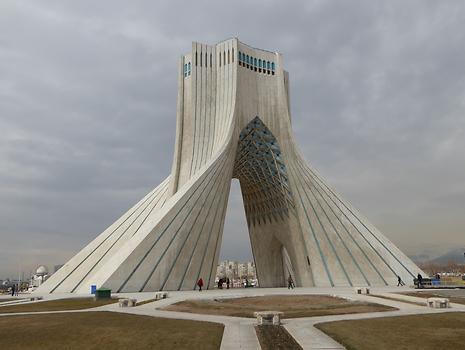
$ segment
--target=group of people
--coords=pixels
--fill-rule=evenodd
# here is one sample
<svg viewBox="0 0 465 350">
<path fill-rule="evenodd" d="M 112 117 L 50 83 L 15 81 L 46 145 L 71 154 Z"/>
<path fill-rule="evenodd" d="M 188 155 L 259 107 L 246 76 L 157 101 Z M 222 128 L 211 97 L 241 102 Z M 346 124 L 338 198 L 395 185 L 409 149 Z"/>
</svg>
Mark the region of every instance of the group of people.
<svg viewBox="0 0 465 350">
<path fill-rule="evenodd" d="M 220 278 L 217 285 L 218 287 L 218 289 L 223 289 L 223 284 L 227 283 L 226 284 L 228 290 L 230 287 L 230 279 L 226 277 L 227 278 Z"/>
<path fill-rule="evenodd" d="M 230 279 L 226 277 L 227 278 L 220 278 L 217 285 L 218 287 L 218 289 L 223 289 L 223 285 L 226 284 L 226 288 L 229 289 L 231 284 Z M 199 291 L 202 291 L 202 286 L 203 288 L 204 283 L 202 278 L 199 278 L 199 279 L 196 284 L 196 285 L 199 289 Z"/>
<path fill-rule="evenodd" d="M 226 277 L 227 278 L 220 278 L 217 285 L 218 287 L 218 289 L 223 289 L 223 286 L 226 282 L 226 288 L 229 289 L 230 287 L 230 279 Z M 288 289 L 294 289 L 295 287 L 295 285 L 291 275 L 289 274 L 287 282 L 288 282 Z M 196 285 L 199 289 L 199 291 L 202 291 L 202 286 L 203 288 L 204 283 L 202 278 L 199 278 L 199 279 L 196 284 Z M 246 286 L 248 286 L 248 281 L 246 278 Z"/>
<path fill-rule="evenodd" d="M 220 278 L 218 282 L 218 289 L 223 289 L 223 285 L 225 282 L 228 290 L 230 287 L 230 279 L 228 278 Z M 295 285 L 292 277 L 290 273 L 287 280 L 288 288 L 289 289 L 294 289 Z M 419 289 L 423 286 L 422 281 L 423 283 L 423 278 L 421 274 L 419 273 L 417 277 L 417 285 Z M 199 286 L 199 291 L 201 291 L 203 286 L 203 280 L 204 279 L 200 278 L 197 283 L 198 288 Z M 405 284 L 402 280 L 400 276 L 397 276 L 398 282 L 397 286 L 405 286 Z"/>
</svg>

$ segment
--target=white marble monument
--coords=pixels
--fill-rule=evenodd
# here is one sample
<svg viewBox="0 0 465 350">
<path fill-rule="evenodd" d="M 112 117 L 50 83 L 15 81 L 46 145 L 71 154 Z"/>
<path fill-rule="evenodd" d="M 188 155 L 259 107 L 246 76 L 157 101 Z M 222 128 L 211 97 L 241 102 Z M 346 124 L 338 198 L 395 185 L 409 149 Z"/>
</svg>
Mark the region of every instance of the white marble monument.
<svg viewBox="0 0 465 350">
<path fill-rule="evenodd" d="M 257 275 L 261 287 L 285 286 L 289 274 L 297 286 L 374 286 L 397 285 L 397 275 L 407 282 L 421 272 L 418 267 L 327 183 L 304 159 L 296 145 L 292 130 L 289 89 L 289 74 L 284 68 L 282 54 L 251 47 L 234 38 L 212 45 L 192 43 L 192 51 L 180 57 L 179 64 L 176 138 L 171 175 L 70 260 L 38 288 L 40 292 L 65 292 L 88 293 L 91 285 L 109 288 L 114 292 L 130 292 L 168 290 L 193 290 L 200 277 L 207 288 L 213 288 L 231 180 L 236 177 L 240 183 Z"/>
</svg>

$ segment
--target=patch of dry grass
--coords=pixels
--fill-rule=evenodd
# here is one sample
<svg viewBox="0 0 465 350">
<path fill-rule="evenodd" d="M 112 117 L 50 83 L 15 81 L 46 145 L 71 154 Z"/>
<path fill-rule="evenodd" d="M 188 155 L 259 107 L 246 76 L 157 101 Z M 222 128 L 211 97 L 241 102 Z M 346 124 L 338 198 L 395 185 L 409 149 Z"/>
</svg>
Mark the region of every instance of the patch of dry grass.
<svg viewBox="0 0 465 350">
<path fill-rule="evenodd" d="M 397 310 L 394 308 L 372 303 L 353 301 L 335 297 L 322 295 L 277 295 L 275 296 L 266 296 L 224 299 L 202 300 L 187 300 L 166 307 L 165 310 L 195 313 L 200 314 L 223 315 L 241 317 L 254 317 L 253 312 L 258 311 L 271 310 L 284 312 L 284 318 L 289 318 L 308 317 L 339 314 L 359 313 Z"/>
<path fill-rule="evenodd" d="M 315 326 L 350 350 L 386 350 L 419 349 L 426 350 L 449 349 L 465 349 L 465 313 L 443 313 L 439 314 L 387 317 L 371 319 L 340 321 L 319 324 Z"/>
<path fill-rule="evenodd" d="M 185 320 L 178 320 L 109 312 L 87 312 L 83 313 L 71 313 L 0 317 L 0 338 L 8 350 L 54 350 L 58 349 L 77 350 L 102 350 L 129 349 L 133 350 L 146 349 L 168 349 L 172 350 L 185 349 L 204 349 L 208 350 L 219 349 L 221 342 L 224 326 L 220 324 Z"/>
<path fill-rule="evenodd" d="M 438 292 L 434 291 L 420 291 L 416 292 L 411 292 L 399 293 L 401 294 L 410 296 L 423 298 L 438 297 L 448 298 L 451 303 L 454 303 L 461 304 L 465 305 L 465 298 L 463 297 L 448 296 L 447 294 L 442 294 L 439 290 Z M 425 302 L 426 304 L 426 299 Z"/>
<path fill-rule="evenodd" d="M 31 303 L 5 306 L 0 307 L 0 313 L 7 313 L 30 312 L 51 311 L 72 310 L 76 310 L 87 309 L 101 306 L 117 302 L 117 299 L 103 299 L 95 300 L 92 298 L 72 298 L 68 299 L 64 299 L 45 301 L 40 301 Z"/>
</svg>

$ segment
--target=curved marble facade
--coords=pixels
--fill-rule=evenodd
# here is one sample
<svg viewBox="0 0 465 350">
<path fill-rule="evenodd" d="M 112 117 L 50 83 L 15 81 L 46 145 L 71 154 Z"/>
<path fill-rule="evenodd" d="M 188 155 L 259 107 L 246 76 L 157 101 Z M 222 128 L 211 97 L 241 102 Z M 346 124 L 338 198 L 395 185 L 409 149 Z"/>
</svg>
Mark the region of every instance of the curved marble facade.
<svg viewBox="0 0 465 350">
<path fill-rule="evenodd" d="M 191 290 L 200 276 L 209 288 L 213 287 L 231 181 L 233 177 L 240 181 L 253 253 L 260 285 L 264 287 L 284 286 L 287 274 L 292 273 L 297 286 L 380 286 L 397 284 L 397 275 L 408 282 L 421 270 L 333 189 L 323 179 L 303 158 L 296 145 L 292 131 L 289 101 L 289 74 L 284 70 L 281 54 L 253 48 L 233 38 L 211 46 L 193 42 L 191 53 L 181 56 L 179 63 L 176 141 L 173 164 L 170 176 L 69 261 L 40 287 L 39 292 L 67 292 L 88 293 L 91 285 L 110 288 L 116 292 L 132 292 L 162 290 Z"/>
</svg>

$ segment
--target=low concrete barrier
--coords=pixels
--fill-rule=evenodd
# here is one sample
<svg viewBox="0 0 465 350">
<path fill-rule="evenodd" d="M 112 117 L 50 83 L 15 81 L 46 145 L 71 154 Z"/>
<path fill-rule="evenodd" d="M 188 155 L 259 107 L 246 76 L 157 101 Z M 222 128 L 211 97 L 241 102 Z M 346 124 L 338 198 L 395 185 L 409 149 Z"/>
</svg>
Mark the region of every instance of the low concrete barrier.
<svg viewBox="0 0 465 350">
<path fill-rule="evenodd" d="M 156 300 L 165 299 L 168 297 L 168 293 L 166 292 L 159 292 L 155 293 L 155 298 Z"/>
<path fill-rule="evenodd" d="M 136 306 L 137 302 L 137 299 L 125 298 L 123 298 L 118 300 L 119 304 L 119 307 L 132 307 Z"/>
<path fill-rule="evenodd" d="M 279 325 L 281 324 L 280 320 L 282 315 L 283 315 L 283 312 L 275 311 L 260 311 L 258 312 L 254 312 L 254 315 L 257 319 L 257 324 L 260 325 Z"/>
<path fill-rule="evenodd" d="M 356 294 L 362 294 L 369 295 L 370 293 L 370 288 L 366 287 L 356 287 L 355 290 Z"/>
<path fill-rule="evenodd" d="M 432 297 L 427 299 L 427 303 L 428 307 L 433 308 L 449 308 L 450 306 L 449 299 L 445 298 L 436 297 Z"/>
</svg>

